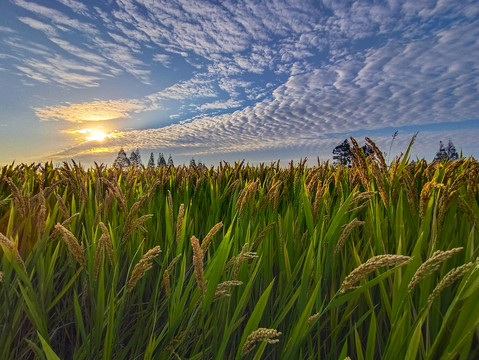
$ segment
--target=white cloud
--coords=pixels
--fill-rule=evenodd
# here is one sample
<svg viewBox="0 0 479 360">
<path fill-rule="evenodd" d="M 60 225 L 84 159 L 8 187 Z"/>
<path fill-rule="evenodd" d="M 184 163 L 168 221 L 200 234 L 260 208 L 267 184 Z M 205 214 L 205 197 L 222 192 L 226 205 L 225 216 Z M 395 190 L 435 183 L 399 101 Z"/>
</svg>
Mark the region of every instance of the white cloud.
<svg viewBox="0 0 479 360">
<path fill-rule="evenodd" d="M 99 33 L 92 25 L 69 17 L 65 15 L 60 11 L 30 2 L 23 0 L 11 0 L 14 4 L 32 12 L 39 16 L 46 18 L 56 24 L 66 26 L 71 29 L 79 30 L 87 34 L 93 35 Z"/>
<path fill-rule="evenodd" d="M 68 7 L 73 11 L 77 13 L 85 16 L 89 16 L 89 11 L 86 5 L 79 1 L 75 0 L 56 0 L 59 2 Z"/>
<path fill-rule="evenodd" d="M 10 33 L 14 33 L 15 31 L 12 29 L 6 26 L 0 26 L 0 32 Z"/>
<path fill-rule="evenodd" d="M 159 62 L 165 67 L 170 67 L 171 63 L 172 63 L 171 56 L 164 54 L 157 54 L 153 55 L 153 61 Z"/>
<path fill-rule="evenodd" d="M 41 121 L 57 121 L 80 122 L 93 122 L 124 118 L 128 118 L 132 112 L 141 110 L 143 105 L 131 100 L 110 100 L 108 101 L 96 101 L 85 103 L 62 105 L 64 106 L 51 106 L 35 109 L 35 113 Z"/>
<path fill-rule="evenodd" d="M 199 110 L 222 109 L 227 109 L 240 107 L 242 104 L 242 102 L 231 99 L 230 99 L 226 101 L 218 101 L 210 103 L 206 103 L 201 105 L 197 107 Z"/>
</svg>

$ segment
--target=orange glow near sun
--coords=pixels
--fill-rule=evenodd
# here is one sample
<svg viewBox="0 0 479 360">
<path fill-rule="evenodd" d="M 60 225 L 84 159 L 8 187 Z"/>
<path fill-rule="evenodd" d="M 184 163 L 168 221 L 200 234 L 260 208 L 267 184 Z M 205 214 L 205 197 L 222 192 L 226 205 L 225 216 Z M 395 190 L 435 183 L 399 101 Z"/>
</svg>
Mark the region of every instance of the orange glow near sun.
<svg viewBox="0 0 479 360">
<path fill-rule="evenodd" d="M 98 130 L 95 130 L 91 131 L 89 136 L 86 136 L 86 140 L 89 141 L 102 141 L 111 136 L 111 134 L 106 134 L 105 132 Z"/>
<path fill-rule="evenodd" d="M 83 142 L 90 142 L 92 141 L 101 142 L 108 138 L 111 138 L 115 136 L 115 131 L 111 132 L 106 132 L 105 130 L 101 129 L 83 128 L 85 129 L 77 129 L 63 130 L 62 132 L 73 135 L 79 140 Z"/>
</svg>

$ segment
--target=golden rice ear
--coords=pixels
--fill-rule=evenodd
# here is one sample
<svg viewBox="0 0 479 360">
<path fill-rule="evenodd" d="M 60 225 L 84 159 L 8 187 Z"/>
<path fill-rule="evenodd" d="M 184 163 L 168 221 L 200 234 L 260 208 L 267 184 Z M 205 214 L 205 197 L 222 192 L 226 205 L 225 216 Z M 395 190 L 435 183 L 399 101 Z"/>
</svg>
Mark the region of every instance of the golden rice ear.
<svg viewBox="0 0 479 360">
<path fill-rule="evenodd" d="M 259 328 L 252 332 L 247 338 L 242 348 L 241 354 L 244 356 L 252 350 L 253 350 L 257 342 L 266 342 L 272 344 L 279 342 L 280 340 L 276 338 L 282 335 L 282 333 L 274 329 L 263 328 Z"/>
<path fill-rule="evenodd" d="M 55 225 L 55 229 L 59 231 L 63 235 L 63 239 L 66 244 L 68 249 L 70 253 L 77 262 L 82 266 L 86 266 L 86 261 L 85 257 L 83 244 L 80 244 L 77 238 L 67 229 L 59 223 Z"/>
<path fill-rule="evenodd" d="M 206 284 L 204 278 L 203 260 L 204 254 L 198 240 L 195 236 L 192 236 L 190 241 L 193 249 L 193 258 L 194 272 L 198 287 L 202 294 L 205 294 L 206 290 Z"/>
<path fill-rule="evenodd" d="M 152 266 L 152 260 L 158 256 L 161 251 L 160 246 L 156 246 L 143 255 L 143 256 L 140 260 L 135 266 L 130 277 L 127 287 L 127 292 L 131 292 L 137 283 L 145 274 Z"/>
<path fill-rule="evenodd" d="M 385 266 L 389 266 L 404 265 L 409 262 L 412 258 L 408 256 L 400 255 L 395 255 L 387 254 L 385 255 L 378 255 L 371 258 L 353 270 L 344 280 L 342 284 L 339 292 L 343 293 L 352 288 L 354 284 L 361 280 L 369 274 L 377 269 Z"/>
<path fill-rule="evenodd" d="M 447 251 L 443 251 L 439 250 L 433 253 L 433 255 L 420 266 L 416 271 L 408 285 L 408 290 L 410 294 L 416 285 L 424 278 L 428 276 L 434 272 L 439 269 L 440 265 L 445 261 L 463 249 L 463 247 L 459 247 Z"/>
<path fill-rule="evenodd" d="M 356 218 L 354 218 L 351 222 L 343 226 L 341 234 L 339 239 L 334 250 L 335 253 L 339 252 L 344 244 L 344 243 L 346 239 L 354 228 L 360 226 L 364 225 L 365 221 L 360 221 Z"/>
<path fill-rule="evenodd" d="M 2 245 L 10 251 L 14 256 L 18 263 L 20 263 L 23 268 L 25 269 L 25 264 L 19 253 L 17 248 L 13 242 L 1 233 L 0 234 L 0 245 Z"/>
<path fill-rule="evenodd" d="M 465 275 L 469 270 L 473 268 L 476 264 L 475 262 L 471 262 L 458 267 L 453 269 L 446 274 L 439 283 L 433 291 L 428 298 L 428 304 L 431 304 L 438 295 L 446 288 L 450 286 L 455 282 Z"/>
<path fill-rule="evenodd" d="M 179 208 L 177 220 L 176 233 L 176 239 L 177 243 L 179 243 L 181 239 L 181 231 L 184 214 L 184 204 L 182 203 Z"/>
<path fill-rule="evenodd" d="M 102 235 L 100 239 L 102 241 L 105 248 L 109 257 L 110 263 L 113 264 L 113 257 L 114 255 L 113 250 L 113 246 L 108 229 L 107 228 L 102 221 L 99 223 L 102 233 Z"/>
<path fill-rule="evenodd" d="M 210 230 L 203 240 L 201 246 L 203 253 L 205 253 L 208 249 L 211 241 L 214 235 L 223 227 L 223 223 L 221 222 L 219 222 Z"/>
</svg>

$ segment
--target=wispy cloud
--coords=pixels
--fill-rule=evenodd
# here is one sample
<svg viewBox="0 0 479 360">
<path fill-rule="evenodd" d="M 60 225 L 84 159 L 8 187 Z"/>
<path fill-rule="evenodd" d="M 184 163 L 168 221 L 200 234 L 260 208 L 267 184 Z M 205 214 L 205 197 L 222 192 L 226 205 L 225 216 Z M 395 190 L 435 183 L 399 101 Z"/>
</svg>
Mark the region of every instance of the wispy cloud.
<svg viewBox="0 0 479 360">
<path fill-rule="evenodd" d="M 98 33 L 95 27 L 93 27 L 86 23 L 69 17 L 60 11 L 44 6 L 36 4 L 36 3 L 23 0 L 11 0 L 14 4 L 23 8 L 37 15 L 47 19 L 55 24 L 65 26 L 71 29 L 79 30 L 87 34 L 93 35 Z"/>
<path fill-rule="evenodd" d="M 61 120 L 71 122 L 92 122 L 124 118 L 128 118 L 132 112 L 140 110 L 144 107 L 141 105 L 134 101 L 122 100 L 111 100 L 109 101 L 97 101 L 85 103 L 64 105 L 65 106 L 50 106 L 42 108 L 36 108 L 35 112 L 41 121 Z"/>
<path fill-rule="evenodd" d="M 220 109 L 224 109 L 237 108 L 241 106 L 242 102 L 231 99 L 230 99 L 226 101 L 218 101 L 210 103 L 206 103 L 199 106 L 198 108 L 199 110 Z"/>
</svg>

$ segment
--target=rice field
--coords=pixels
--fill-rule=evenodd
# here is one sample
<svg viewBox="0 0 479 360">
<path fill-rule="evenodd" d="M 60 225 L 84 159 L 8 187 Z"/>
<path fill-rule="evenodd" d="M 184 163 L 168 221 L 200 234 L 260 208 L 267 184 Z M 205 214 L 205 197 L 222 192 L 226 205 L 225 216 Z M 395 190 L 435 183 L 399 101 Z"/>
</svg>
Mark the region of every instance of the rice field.
<svg viewBox="0 0 479 360">
<path fill-rule="evenodd" d="M 308 167 L 305 161 L 280 167 L 279 162 L 258 165 L 222 163 L 209 169 L 180 167 L 118 169 L 98 165 L 87 170 L 74 162 L 55 169 L 52 164 L 10 165 L 0 168 L 0 349 L 2 359 L 452 359 L 477 359 L 479 355 L 479 271 L 478 267 L 479 163 L 473 158 L 444 162 L 409 161 L 409 150 L 388 165 L 379 149 L 366 159 L 356 143 L 352 168 L 321 163 Z"/>
</svg>

